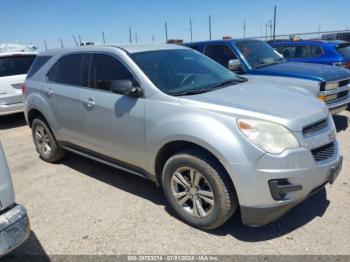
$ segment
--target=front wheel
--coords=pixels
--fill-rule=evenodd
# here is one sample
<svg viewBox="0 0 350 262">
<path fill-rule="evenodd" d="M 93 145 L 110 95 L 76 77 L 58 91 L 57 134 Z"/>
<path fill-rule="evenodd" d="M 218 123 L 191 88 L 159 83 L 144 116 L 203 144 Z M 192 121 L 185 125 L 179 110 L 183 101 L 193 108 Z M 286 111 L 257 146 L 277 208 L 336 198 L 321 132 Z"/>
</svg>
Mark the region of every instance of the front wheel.
<svg viewBox="0 0 350 262">
<path fill-rule="evenodd" d="M 57 161 L 63 158 L 65 153 L 63 149 L 59 147 L 59 146 L 56 140 L 48 126 L 44 120 L 40 118 L 35 118 L 32 124 L 32 134 L 34 143 L 37 151 L 42 159 L 48 162 L 52 163 Z"/>
<path fill-rule="evenodd" d="M 211 159 L 208 154 L 199 150 L 186 150 L 170 158 L 166 163 L 163 170 L 163 186 L 166 198 L 173 209 L 178 216 L 187 223 L 193 226 L 204 229 L 213 229 L 222 225 L 236 210 L 238 203 L 234 188 L 230 182 L 228 177 L 224 170 L 217 164 L 215 160 Z"/>
</svg>

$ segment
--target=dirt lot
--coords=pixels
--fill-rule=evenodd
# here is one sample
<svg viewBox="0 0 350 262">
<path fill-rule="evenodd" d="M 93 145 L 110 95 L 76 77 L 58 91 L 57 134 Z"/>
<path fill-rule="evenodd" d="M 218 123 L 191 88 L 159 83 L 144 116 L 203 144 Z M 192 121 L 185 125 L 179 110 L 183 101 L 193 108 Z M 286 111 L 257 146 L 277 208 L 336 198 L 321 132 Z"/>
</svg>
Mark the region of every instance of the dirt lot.
<svg viewBox="0 0 350 262">
<path fill-rule="evenodd" d="M 11 254 L 35 254 L 42 255 L 67 254 L 228 254 L 350 254 L 350 180 L 349 176 L 350 160 L 350 128 L 348 128 L 350 113 L 346 112 L 335 118 L 344 161 L 343 170 L 334 185 L 327 185 L 326 189 L 296 207 L 281 219 L 274 223 L 261 228 L 251 228 L 243 226 L 237 214 L 218 230 L 207 232 L 192 228 L 178 220 L 167 206 L 161 190 L 151 182 L 116 170 L 75 155 L 69 154 L 60 164 L 49 164 L 39 159 L 31 139 L 31 131 L 25 124 L 23 114 L 0 118 L 0 139 L 4 147 L 12 173 L 18 203 L 25 204 L 31 221 L 32 234 L 28 240 Z"/>
</svg>

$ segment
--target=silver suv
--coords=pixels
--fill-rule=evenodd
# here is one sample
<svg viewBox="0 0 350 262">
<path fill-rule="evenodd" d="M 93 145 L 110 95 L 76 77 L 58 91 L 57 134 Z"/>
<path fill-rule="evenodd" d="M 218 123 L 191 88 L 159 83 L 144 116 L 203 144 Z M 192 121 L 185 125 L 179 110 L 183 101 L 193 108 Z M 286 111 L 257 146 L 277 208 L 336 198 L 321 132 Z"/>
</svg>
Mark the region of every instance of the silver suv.
<svg viewBox="0 0 350 262">
<path fill-rule="evenodd" d="M 184 47 L 172 45 L 130 45 L 126 46 L 97 46 L 55 50 L 41 53 L 34 63 L 31 77 L 27 78 L 25 85 L 25 115 L 32 132 L 36 148 L 42 159 L 49 162 L 59 161 L 67 150 L 83 156 L 152 180 L 162 187 L 170 205 L 182 220 L 198 228 L 212 229 L 220 226 L 240 207 L 243 223 L 252 226 L 260 226 L 273 221 L 328 182 L 332 182 L 339 173 L 342 163 L 334 124 L 326 105 L 305 91 L 286 89 L 270 84 L 240 77 L 203 55 Z"/>
</svg>

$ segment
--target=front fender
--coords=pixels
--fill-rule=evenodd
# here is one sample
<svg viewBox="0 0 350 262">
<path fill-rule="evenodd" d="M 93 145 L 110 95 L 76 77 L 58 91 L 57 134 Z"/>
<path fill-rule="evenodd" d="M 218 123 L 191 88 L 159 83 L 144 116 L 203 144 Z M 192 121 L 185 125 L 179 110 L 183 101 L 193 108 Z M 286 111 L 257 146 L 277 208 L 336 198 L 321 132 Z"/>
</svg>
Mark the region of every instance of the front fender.
<svg viewBox="0 0 350 262">
<path fill-rule="evenodd" d="M 155 166 L 156 156 L 165 145 L 171 142 L 182 141 L 193 143 L 207 150 L 215 156 L 225 166 L 229 163 L 250 163 L 256 161 L 265 153 L 258 149 L 245 139 L 238 129 L 234 118 L 228 116 L 216 114 L 209 112 L 204 113 L 200 110 L 196 110 L 192 109 L 193 113 L 173 114 L 164 121 L 160 122 L 158 121 L 146 128 L 146 161 L 148 171 L 152 174 L 156 174 Z"/>
</svg>

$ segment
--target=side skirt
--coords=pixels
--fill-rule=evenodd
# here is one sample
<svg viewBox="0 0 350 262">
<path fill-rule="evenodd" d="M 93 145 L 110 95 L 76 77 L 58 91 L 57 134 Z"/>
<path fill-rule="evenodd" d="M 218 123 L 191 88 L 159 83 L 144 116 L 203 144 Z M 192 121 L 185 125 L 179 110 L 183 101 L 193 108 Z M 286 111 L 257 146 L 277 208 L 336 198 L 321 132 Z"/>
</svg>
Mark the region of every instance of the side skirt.
<svg viewBox="0 0 350 262">
<path fill-rule="evenodd" d="M 112 167 L 132 174 L 152 181 L 156 183 L 158 185 L 156 178 L 156 176 L 152 175 L 145 170 L 115 159 L 101 154 L 96 152 L 91 151 L 87 149 L 74 145 L 70 143 L 62 142 L 58 142 L 59 146 L 66 150 L 79 155 L 90 159 L 107 165 Z"/>
</svg>

